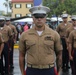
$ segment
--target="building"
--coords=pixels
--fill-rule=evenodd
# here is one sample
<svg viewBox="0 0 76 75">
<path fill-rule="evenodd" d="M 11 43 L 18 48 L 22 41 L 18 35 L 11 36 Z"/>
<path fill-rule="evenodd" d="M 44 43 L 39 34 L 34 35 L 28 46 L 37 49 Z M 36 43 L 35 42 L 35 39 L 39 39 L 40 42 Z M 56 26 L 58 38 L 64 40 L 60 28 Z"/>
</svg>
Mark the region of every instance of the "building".
<svg viewBox="0 0 76 75">
<path fill-rule="evenodd" d="M 12 8 L 11 7 L 12 11 L 12 18 L 15 18 L 25 16 L 31 16 L 30 11 L 29 13 L 29 8 L 33 6 L 33 0 L 11 0 Z"/>
</svg>

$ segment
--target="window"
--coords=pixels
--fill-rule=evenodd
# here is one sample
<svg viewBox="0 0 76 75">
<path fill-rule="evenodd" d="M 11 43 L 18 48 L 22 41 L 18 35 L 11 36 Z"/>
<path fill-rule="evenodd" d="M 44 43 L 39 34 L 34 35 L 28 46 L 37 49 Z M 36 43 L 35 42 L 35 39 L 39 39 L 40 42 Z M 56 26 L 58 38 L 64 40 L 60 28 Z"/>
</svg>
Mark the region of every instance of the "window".
<svg viewBox="0 0 76 75">
<path fill-rule="evenodd" d="M 15 8 L 21 8 L 21 4 L 15 4 Z"/>
<path fill-rule="evenodd" d="M 32 6 L 32 4 L 26 4 L 26 8 L 31 8 Z"/>
<path fill-rule="evenodd" d="M 31 17 L 31 14 L 27 14 L 25 15 Z"/>
<path fill-rule="evenodd" d="M 17 17 L 21 17 L 23 15 L 19 14 L 15 14 L 16 19 Z"/>
</svg>

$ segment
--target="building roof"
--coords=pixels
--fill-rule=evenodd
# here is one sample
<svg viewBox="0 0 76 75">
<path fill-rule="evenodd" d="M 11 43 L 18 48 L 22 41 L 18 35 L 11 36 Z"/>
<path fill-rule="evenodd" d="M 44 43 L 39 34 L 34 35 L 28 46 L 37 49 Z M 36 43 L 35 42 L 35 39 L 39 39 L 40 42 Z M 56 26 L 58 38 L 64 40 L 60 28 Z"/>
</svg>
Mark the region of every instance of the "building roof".
<svg viewBox="0 0 76 75">
<path fill-rule="evenodd" d="M 11 2 L 13 3 L 24 2 L 33 2 L 33 0 L 12 0 Z"/>
</svg>

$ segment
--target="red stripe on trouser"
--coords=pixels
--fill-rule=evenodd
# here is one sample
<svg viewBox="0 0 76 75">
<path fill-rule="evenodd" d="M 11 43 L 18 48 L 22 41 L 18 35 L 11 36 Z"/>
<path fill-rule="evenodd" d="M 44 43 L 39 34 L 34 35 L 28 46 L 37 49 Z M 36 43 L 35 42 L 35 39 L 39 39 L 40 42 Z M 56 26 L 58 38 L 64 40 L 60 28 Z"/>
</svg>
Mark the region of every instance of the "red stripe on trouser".
<svg viewBox="0 0 76 75">
<path fill-rule="evenodd" d="M 55 75 L 58 75 L 56 68 L 54 66 L 54 69 Z"/>
<path fill-rule="evenodd" d="M 26 69 L 24 72 L 24 75 L 26 75 Z"/>
</svg>

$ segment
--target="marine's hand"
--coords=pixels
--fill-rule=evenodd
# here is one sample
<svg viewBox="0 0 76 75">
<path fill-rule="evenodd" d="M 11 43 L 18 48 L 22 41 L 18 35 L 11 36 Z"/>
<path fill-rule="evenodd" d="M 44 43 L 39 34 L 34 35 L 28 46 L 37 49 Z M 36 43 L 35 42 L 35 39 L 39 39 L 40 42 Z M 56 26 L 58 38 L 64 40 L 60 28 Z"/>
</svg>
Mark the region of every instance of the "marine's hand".
<svg viewBox="0 0 76 75">
<path fill-rule="evenodd" d="M 69 59 L 72 60 L 73 60 L 73 58 L 70 54 Z"/>
<path fill-rule="evenodd" d="M 14 45 L 16 42 L 16 40 L 14 40 Z"/>
<path fill-rule="evenodd" d="M 60 72 L 62 65 L 62 56 L 58 56 L 56 60 L 57 67 L 57 71 Z"/>
</svg>

